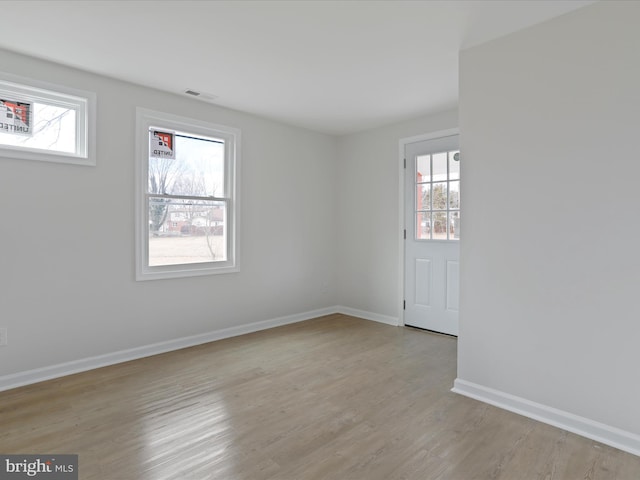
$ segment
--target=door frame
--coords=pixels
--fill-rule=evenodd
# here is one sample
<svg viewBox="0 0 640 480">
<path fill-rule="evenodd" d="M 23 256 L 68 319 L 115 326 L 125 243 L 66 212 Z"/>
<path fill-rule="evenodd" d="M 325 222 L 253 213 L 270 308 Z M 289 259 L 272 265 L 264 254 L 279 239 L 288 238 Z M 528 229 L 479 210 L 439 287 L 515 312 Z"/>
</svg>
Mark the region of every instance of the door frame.
<svg viewBox="0 0 640 480">
<path fill-rule="evenodd" d="M 399 177 L 398 181 L 399 191 L 399 261 L 401 266 L 399 269 L 399 276 L 398 303 L 400 311 L 399 320 L 399 326 L 405 326 L 405 312 L 403 303 L 405 298 L 405 271 L 406 263 L 405 258 L 406 254 L 405 247 L 404 231 L 406 227 L 405 222 L 405 216 L 406 212 L 405 203 L 405 177 L 406 173 L 405 162 L 405 148 L 407 144 L 415 143 L 427 140 L 431 140 L 443 137 L 461 134 L 457 126 L 456 128 L 441 130 L 415 136 L 403 138 L 399 139 Z"/>
</svg>

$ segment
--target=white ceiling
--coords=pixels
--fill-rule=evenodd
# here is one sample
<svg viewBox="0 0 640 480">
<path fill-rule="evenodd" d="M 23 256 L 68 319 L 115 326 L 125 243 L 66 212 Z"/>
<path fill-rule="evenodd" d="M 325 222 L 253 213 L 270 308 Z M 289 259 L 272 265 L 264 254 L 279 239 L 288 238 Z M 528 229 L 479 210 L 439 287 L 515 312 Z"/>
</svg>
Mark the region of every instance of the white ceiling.
<svg viewBox="0 0 640 480">
<path fill-rule="evenodd" d="M 330 134 L 346 134 L 456 107 L 458 94 L 458 51 L 473 46 L 590 4 L 594 0 L 346 1 L 1 1 L 0 47 L 179 94 L 189 88 L 217 96 L 212 103 Z"/>
</svg>

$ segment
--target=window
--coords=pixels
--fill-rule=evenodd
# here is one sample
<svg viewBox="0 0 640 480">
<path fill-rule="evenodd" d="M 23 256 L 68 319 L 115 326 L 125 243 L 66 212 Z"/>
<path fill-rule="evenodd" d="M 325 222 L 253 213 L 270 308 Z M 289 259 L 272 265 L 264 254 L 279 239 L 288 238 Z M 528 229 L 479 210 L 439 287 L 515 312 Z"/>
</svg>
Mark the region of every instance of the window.
<svg viewBox="0 0 640 480">
<path fill-rule="evenodd" d="M 426 155 L 421 155 L 416 158 L 416 240 L 459 240 L 460 230 L 460 174 L 459 151 L 455 150 Z"/>
<path fill-rule="evenodd" d="M 95 166 L 95 110 L 96 98 L 94 93 L 49 84 L 7 74 L 0 72 L 0 156 L 12 158 L 77 164 Z"/>
<path fill-rule="evenodd" d="M 237 227 L 239 214 L 236 183 L 239 164 L 240 131 L 232 128 L 139 108 L 137 112 L 137 139 L 138 143 L 137 174 L 138 201 L 137 210 L 137 280 L 169 278 L 232 272 L 238 271 L 238 236 Z"/>
</svg>

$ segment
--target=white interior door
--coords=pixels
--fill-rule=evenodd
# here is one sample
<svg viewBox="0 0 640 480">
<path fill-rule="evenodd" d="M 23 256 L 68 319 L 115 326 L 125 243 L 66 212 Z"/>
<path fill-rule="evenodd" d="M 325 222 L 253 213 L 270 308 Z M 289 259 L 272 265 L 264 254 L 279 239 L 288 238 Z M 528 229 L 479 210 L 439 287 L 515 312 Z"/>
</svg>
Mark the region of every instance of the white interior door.
<svg viewBox="0 0 640 480">
<path fill-rule="evenodd" d="M 459 266 L 460 210 L 460 160 L 458 135 L 405 144 L 405 281 L 404 324 L 453 335 L 458 335 Z"/>
</svg>

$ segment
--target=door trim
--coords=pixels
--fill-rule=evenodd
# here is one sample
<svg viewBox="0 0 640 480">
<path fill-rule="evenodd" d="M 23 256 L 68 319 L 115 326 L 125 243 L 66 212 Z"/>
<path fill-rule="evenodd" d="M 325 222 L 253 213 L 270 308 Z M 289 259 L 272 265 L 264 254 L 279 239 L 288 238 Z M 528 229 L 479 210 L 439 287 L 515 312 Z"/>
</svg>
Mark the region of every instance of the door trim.
<svg viewBox="0 0 640 480">
<path fill-rule="evenodd" d="M 400 265 L 399 272 L 398 304 L 400 313 L 398 317 L 400 326 L 405 326 L 405 318 L 403 304 L 405 296 L 405 241 L 404 237 L 405 221 L 405 202 L 404 198 L 405 192 L 405 169 L 404 165 L 405 153 L 405 148 L 408 144 L 460 134 L 460 129 L 456 128 L 447 129 L 405 138 L 399 139 L 399 154 L 398 158 L 399 172 L 398 184 L 399 188 L 399 250 L 399 261 Z"/>
</svg>

